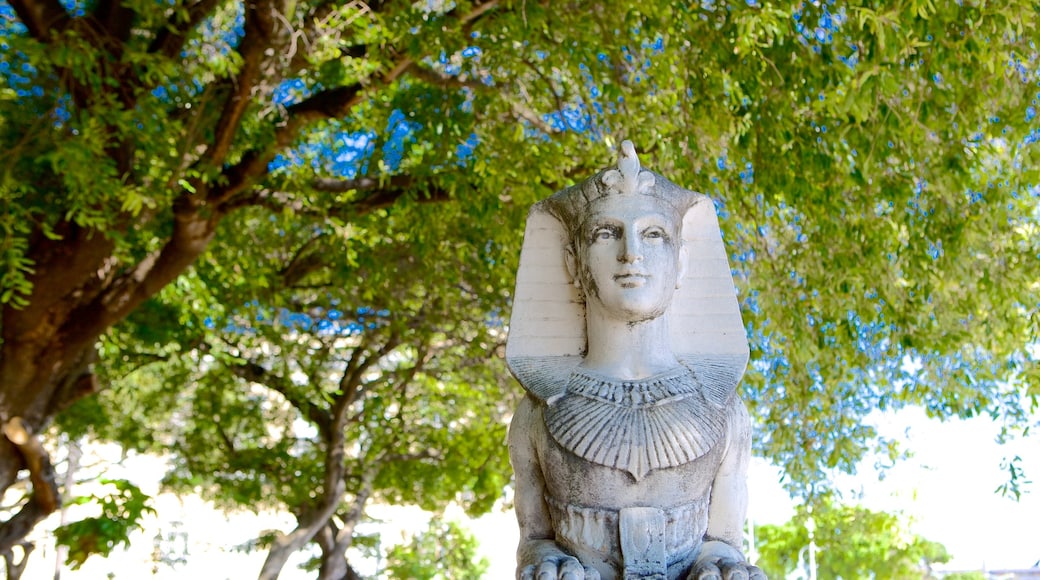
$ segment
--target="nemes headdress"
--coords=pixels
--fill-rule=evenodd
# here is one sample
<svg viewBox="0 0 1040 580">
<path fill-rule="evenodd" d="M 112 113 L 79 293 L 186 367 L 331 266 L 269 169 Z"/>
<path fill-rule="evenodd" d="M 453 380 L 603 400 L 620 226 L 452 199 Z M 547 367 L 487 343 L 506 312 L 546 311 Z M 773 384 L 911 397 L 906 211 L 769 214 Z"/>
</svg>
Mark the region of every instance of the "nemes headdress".
<svg viewBox="0 0 1040 580">
<path fill-rule="evenodd" d="M 518 272 L 505 356 L 512 372 L 526 389 L 543 401 L 558 395 L 570 370 L 580 364 L 587 346 L 584 303 L 570 278 L 565 261 L 566 251 L 576 238 L 593 202 L 607 195 L 644 195 L 648 208 L 670 209 L 682 224 L 681 236 L 688 262 L 668 312 L 672 349 L 683 364 L 693 371 L 704 386 L 706 398 L 721 407 L 727 403 L 747 366 L 749 349 L 714 205 L 705 195 L 682 188 L 658 174 L 641 167 L 632 142 L 622 142 L 617 168 L 608 168 L 581 183 L 562 190 L 533 206 L 529 212 Z"/>
<path fill-rule="evenodd" d="M 642 169 L 633 144 L 629 141 L 623 141 L 616 168 L 604 169 L 589 179 L 560 191 L 535 206 L 542 206 L 563 224 L 573 242 L 590 211 L 590 206 L 597 201 L 608 196 L 645 196 L 648 205 L 671 210 L 675 215 L 676 221 L 681 221 L 683 216 L 690 207 L 706 198 L 701 194 L 684 189 L 652 171 Z"/>
</svg>

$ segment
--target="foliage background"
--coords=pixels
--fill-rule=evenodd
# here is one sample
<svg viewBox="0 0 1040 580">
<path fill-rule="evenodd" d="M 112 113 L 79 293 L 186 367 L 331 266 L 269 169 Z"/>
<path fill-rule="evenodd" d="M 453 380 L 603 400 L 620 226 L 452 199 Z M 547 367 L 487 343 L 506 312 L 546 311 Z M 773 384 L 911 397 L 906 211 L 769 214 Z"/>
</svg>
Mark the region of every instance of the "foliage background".
<svg viewBox="0 0 1040 580">
<path fill-rule="evenodd" d="M 523 214 L 532 202 L 611 163 L 621 138 L 636 141 L 645 165 L 712 197 L 718 206 L 754 356 L 743 391 L 759 424 L 758 453 L 783 466 L 789 491 L 807 499 L 827 494 L 836 473 L 855 470 L 866 456 L 891 464 L 905 451 L 897 438 L 877 436 L 872 413 L 920 406 L 935 418 L 991 416 L 1012 435 L 1028 432 L 1040 395 L 1036 340 L 1040 333 L 1037 2 L 725 2 L 676 3 L 398 2 L 65 2 L 10 0 L 3 7 L 0 89 L 0 233 L 0 322 L 0 418 L 22 417 L 33 433 L 48 427 L 122 442 L 130 448 L 174 447 L 179 435 L 162 429 L 191 413 L 180 407 L 204 372 L 213 387 L 240 381 L 228 399 L 249 403 L 241 377 L 216 378 L 199 361 L 242 359 L 241 331 L 261 311 L 388 311 L 404 329 L 428 303 L 441 318 L 411 327 L 418 342 L 444 335 L 449 313 L 506 318 Z M 16 543 L 54 504 L 54 481 L 37 486 L 0 529 L 0 549 Z M 15 490 L 26 449 L 0 438 L 0 487 Z M 194 415 L 201 434 L 197 444 L 219 449 L 223 414 Z M 266 442 L 260 413 L 241 433 Z M 1017 493 L 1022 475 L 1010 470 L 1007 491 Z"/>
</svg>

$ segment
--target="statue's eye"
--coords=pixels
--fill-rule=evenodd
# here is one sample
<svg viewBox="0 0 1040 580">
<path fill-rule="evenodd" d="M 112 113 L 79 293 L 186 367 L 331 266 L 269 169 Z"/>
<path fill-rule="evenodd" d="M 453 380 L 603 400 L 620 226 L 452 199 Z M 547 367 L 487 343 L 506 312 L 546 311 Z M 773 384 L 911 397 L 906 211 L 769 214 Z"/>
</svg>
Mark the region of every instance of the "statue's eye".
<svg viewBox="0 0 1040 580">
<path fill-rule="evenodd" d="M 616 228 L 608 227 L 601 227 L 594 230 L 593 235 L 593 240 L 607 240 L 616 239 L 618 236 L 618 232 Z"/>
<path fill-rule="evenodd" d="M 662 240 L 668 238 L 666 233 L 662 228 L 652 227 L 654 228 L 649 228 L 643 232 L 643 237 L 647 239 Z"/>
</svg>

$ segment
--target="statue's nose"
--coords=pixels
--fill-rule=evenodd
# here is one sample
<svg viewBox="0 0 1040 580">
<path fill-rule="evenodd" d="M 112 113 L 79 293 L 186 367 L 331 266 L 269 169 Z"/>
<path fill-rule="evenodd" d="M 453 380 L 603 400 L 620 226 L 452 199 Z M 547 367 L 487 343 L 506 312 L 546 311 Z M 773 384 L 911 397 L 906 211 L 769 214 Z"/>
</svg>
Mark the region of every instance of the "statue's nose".
<svg viewBox="0 0 1040 580">
<path fill-rule="evenodd" d="M 620 262 L 627 263 L 634 263 L 641 260 L 642 256 L 639 237 L 630 232 L 622 237 L 622 246 L 620 250 L 618 258 Z"/>
</svg>

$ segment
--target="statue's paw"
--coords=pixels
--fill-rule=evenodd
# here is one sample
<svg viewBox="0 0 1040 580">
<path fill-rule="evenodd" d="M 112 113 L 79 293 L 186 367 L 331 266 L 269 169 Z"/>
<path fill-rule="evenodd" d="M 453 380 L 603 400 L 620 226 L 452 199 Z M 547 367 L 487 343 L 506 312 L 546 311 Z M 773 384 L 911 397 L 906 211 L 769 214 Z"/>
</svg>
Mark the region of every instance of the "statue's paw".
<svg viewBox="0 0 1040 580">
<path fill-rule="evenodd" d="M 758 567 L 749 565 L 744 562 L 728 558 L 721 558 L 717 560 L 698 562 L 689 575 L 687 580 L 767 580 L 766 576 Z"/>
<path fill-rule="evenodd" d="M 577 559 L 569 556 L 553 557 L 545 558 L 539 565 L 529 565 L 521 569 L 518 575 L 519 580 L 601 580 L 598 571 L 593 568 L 583 566 Z"/>
<path fill-rule="evenodd" d="M 706 562 L 698 562 L 691 571 L 686 580 L 722 580 L 722 573 L 719 567 L 713 562 L 708 561 Z"/>
</svg>

